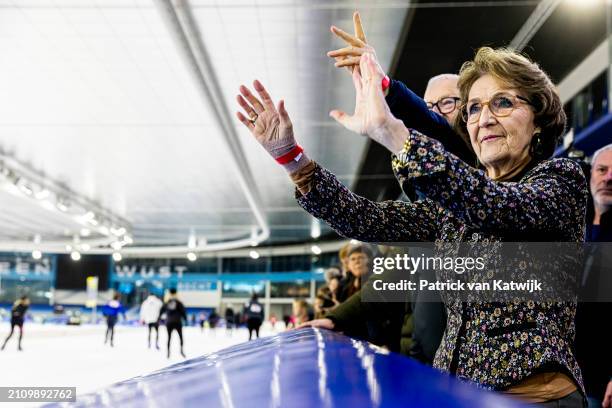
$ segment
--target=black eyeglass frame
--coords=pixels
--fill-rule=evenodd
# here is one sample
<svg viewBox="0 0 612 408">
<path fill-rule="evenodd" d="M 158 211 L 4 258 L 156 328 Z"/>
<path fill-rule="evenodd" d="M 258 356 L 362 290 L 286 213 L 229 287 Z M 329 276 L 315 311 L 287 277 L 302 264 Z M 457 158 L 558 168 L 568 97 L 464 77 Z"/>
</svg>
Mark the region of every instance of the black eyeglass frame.
<svg viewBox="0 0 612 408">
<path fill-rule="evenodd" d="M 445 114 L 452 113 L 458 107 L 457 104 L 462 99 L 458 97 L 454 97 L 448 96 L 450 97 L 445 97 L 440 99 L 434 103 L 429 102 L 425 102 L 429 110 L 433 110 L 435 106 L 441 114 Z M 443 111 L 440 107 L 441 102 L 448 99 L 452 99 L 454 103 L 452 109 L 448 111 Z"/>
</svg>

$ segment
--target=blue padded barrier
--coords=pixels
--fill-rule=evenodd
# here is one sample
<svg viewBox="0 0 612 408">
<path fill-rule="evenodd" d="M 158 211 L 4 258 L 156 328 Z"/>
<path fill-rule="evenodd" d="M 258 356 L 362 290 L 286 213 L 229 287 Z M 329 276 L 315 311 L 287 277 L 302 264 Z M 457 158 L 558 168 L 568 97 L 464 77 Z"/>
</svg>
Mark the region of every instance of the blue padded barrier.
<svg viewBox="0 0 612 408">
<path fill-rule="evenodd" d="M 481 390 L 403 356 L 385 351 L 368 343 L 325 330 L 309 328 L 284 332 L 278 335 L 240 344 L 209 355 L 185 361 L 154 373 L 115 384 L 98 392 L 79 397 L 77 402 L 68 406 L 89 407 L 268 407 L 336 407 L 340 408 L 375 407 L 456 407 L 469 408 L 492 407 L 520 407 L 518 403 L 498 394 Z"/>
</svg>

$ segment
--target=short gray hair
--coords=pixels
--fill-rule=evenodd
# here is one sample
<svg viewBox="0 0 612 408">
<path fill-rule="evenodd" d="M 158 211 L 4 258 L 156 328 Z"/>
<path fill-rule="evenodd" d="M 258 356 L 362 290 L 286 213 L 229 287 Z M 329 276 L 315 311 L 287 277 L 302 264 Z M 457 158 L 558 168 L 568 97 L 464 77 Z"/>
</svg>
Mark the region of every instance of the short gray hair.
<svg viewBox="0 0 612 408">
<path fill-rule="evenodd" d="M 605 151 L 612 150 L 612 143 L 611 143 L 607 145 L 606 145 L 594 152 L 591 159 L 591 165 L 594 165 L 596 161 L 598 156 Z"/>
<path fill-rule="evenodd" d="M 428 87 L 434 82 L 440 80 L 453 80 L 458 81 L 459 79 L 459 75 L 450 73 L 443 73 L 430 78 L 427 84 L 427 88 Z"/>
</svg>

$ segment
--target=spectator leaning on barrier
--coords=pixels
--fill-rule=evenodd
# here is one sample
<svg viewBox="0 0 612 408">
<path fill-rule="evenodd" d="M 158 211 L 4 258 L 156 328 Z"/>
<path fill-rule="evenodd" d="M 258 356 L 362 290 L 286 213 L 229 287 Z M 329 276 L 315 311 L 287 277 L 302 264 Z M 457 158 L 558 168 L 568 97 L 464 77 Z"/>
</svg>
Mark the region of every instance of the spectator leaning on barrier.
<svg viewBox="0 0 612 408">
<path fill-rule="evenodd" d="M 314 216 L 325 221 L 343 236 L 365 242 L 501 242 L 510 236 L 515 240 L 583 242 L 587 190 L 583 172 L 574 161 L 562 159 L 549 160 L 565 127 L 566 119 L 559 96 L 547 75 L 533 62 L 510 50 L 483 47 L 461 70 L 459 85 L 462 101 L 462 116 L 473 148 L 484 170 L 476 170 L 446 151 L 443 144 L 405 126 L 390 113 L 381 88 L 384 76 L 371 53 L 361 55 L 360 71 L 352 70 L 357 95 L 354 115 L 334 110 L 329 114 L 348 129 L 370 137 L 396 155 L 391 164 L 402 184 L 413 186 L 427 198 L 411 203 L 391 201 L 376 203 L 355 195 L 340 183 L 334 175 L 310 159 L 296 142 L 290 118 L 282 100 L 277 107 L 261 82 L 253 82 L 260 98 L 255 97 L 247 87 L 241 86 L 238 101 L 244 112 L 236 115 L 262 146 L 290 175 L 297 188 L 296 195 L 299 204 Z M 573 353 L 575 301 L 506 303 L 463 302 L 450 290 L 443 294 L 448 313 L 447 329 L 434 361 L 435 366 L 487 388 L 513 394 L 526 401 L 551 403 L 574 407 L 583 406 L 584 392 L 581 373 Z M 509 335 L 512 341 L 500 343 L 500 335 Z M 498 250 L 496 245 L 487 247 L 493 252 Z"/>
<path fill-rule="evenodd" d="M 314 314 L 311 310 L 310 306 L 306 300 L 302 299 L 295 299 L 292 306 L 293 308 L 294 325 L 302 324 L 313 319 Z"/>
<path fill-rule="evenodd" d="M 348 252 L 348 275 L 344 278 L 340 284 L 340 292 L 339 301 L 343 302 L 355 293 L 358 292 L 361 287 L 362 279 L 366 279 L 371 271 L 371 263 L 373 258 L 372 251 L 364 245 L 355 245 L 350 248 Z"/>
<path fill-rule="evenodd" d="M 589 407 L 602 405 L 606 408 L 612 408 L 612 350 L 609 337 L 602 333 L 602 323 L 612 319 L 612 303 L 606 301 L 612 290 L 610 267 L 612 263 L 612 255 L 609 244 L 594 244 L 597 243 L 612 243 L 612 143 L 596 151 L 593 155 L 591 163 L 590 188 L 594 206 L 593 219 L 587 225 L 586 240 L 592 243 L 588 247 L 582 279 L 583 297 L 587 301 L 579 302 L 576 315 L 576 355 L 583 373 L 586 391 L 589 398 Z M 598 301 L 603 295 L 608 297 Z"/>
<path fill-rule="evenodd" d="M 326 284 L 317 290 L 317 298 L 320 299 L 320 315 L 324 315 L 328 311 L 340 304 L 339 298 L 340 294 L 340 281 L 342 276 L 340 271 L 336 268 L 328 268 L 325 272 L 325 278 Z"/>
</svg>

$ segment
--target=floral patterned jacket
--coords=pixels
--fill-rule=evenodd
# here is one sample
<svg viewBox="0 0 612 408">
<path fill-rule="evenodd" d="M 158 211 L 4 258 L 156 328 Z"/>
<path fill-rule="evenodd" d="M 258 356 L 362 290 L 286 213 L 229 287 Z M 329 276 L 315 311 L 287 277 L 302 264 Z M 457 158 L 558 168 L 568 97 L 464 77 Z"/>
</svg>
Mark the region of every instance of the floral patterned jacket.
<svg viewBox="0 0 612 408">
<path fill-rule="evenodd" d="M 426 199 L 409 203 L 397 201 L 373 202 L 352 193 L 329 172 L 317 165 L 308 194 L 302 196 L 297 192 L 298 203 L 312 215 L 325 221 L 341 235 L 367 242 L 475 242 L 502 241 L 509 236 L 525 241 L 584 242 L 585 215 L 588 192 L 584 175 L 578 164 L 568 159 L 553 159 L 539 163 L 525 174 L 519 182 L 496 182 L 444 150 L 440 143 L 411 129 L 404 148 L 393 160 L 392 165 L 401 183 L 409 182 L 425 195 Z M 575 332 L 574 321 L 576 302 L 547 302 L 465 303 L 446 292 L 444 298 L 448 314 L 448 323 L 434 362 L 435 367 L 455 374 L 460 378 L 471 380 L 488 389 L 503 390 L 538 372 L 565 372 L 584 391 L 581 373 L 572 350 Z"/>
</svg>

